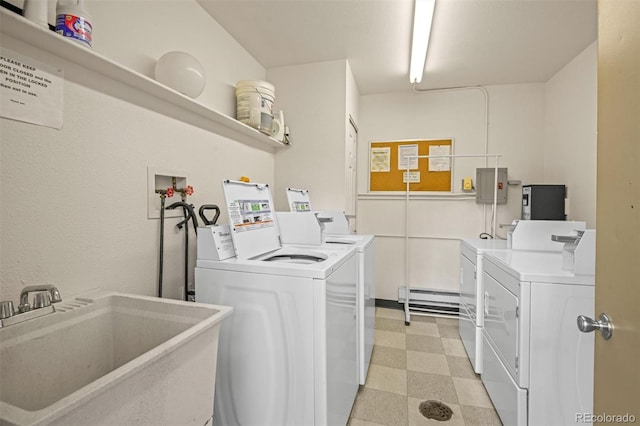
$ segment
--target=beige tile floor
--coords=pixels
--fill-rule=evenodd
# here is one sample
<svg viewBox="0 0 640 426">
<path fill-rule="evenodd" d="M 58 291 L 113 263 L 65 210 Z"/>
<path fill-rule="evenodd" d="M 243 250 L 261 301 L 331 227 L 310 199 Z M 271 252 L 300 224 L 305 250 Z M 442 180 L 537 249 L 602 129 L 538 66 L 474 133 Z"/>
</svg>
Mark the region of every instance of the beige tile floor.
<svg viewBox="0 0 640 426">
<path fill-rule="evenodd" d="M 375 344 L 366 382 L 359 390 L 349 421 L 349 426 L 416 426 L 439 425 L 443 426 L 502 425 L 480 379 L 474 372 L 458 334 L 458 319 L 412 315 L 410 326 L 405 326 L 403 310 L 377 307 L 376 312 Z M 453 410 L 453 417 L 447 421 L 439 421 L 425 418 L 419 411 L 418 406 L 423 400 L 435 400 L 443 402 Z"/>
</svg>

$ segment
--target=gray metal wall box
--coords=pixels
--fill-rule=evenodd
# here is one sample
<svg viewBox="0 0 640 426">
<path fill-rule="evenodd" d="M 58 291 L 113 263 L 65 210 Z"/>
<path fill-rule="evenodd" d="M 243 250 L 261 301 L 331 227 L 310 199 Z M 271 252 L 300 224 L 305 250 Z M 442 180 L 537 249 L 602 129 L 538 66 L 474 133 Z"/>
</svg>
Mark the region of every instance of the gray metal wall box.
<svg viewBox="0 0 640 426">
<path fill-rule="evenodd" d="M 493 204 L 494 200 L 494 192 L 495 172 L 495 168 L 476 168 L 476 203 L 483 204 Z M 508 168 L 498 168 L 498 178 L 497 185 L 498 189 L 497 194 L 497 204 L 506 204 L 507 200 Z"/>
</svg>

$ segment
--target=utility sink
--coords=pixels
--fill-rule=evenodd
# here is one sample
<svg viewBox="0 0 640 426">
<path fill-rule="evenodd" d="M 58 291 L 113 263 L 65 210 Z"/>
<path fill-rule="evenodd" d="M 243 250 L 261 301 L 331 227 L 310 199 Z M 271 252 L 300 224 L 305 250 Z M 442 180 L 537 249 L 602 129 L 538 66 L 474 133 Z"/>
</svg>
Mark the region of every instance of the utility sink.
<svg viewBox="0 0 640 426">
<path fill-rule="evenodd" d="M 219 330 L 221 321 L 232 313 L 231 307 L 195 303 L 118 293 L 94 292 L 86 296 L 55 304 L 57 312 L 0 329 L 0 426 L 17 425 L 205 425 L 212 418 Z"/>
</svg>

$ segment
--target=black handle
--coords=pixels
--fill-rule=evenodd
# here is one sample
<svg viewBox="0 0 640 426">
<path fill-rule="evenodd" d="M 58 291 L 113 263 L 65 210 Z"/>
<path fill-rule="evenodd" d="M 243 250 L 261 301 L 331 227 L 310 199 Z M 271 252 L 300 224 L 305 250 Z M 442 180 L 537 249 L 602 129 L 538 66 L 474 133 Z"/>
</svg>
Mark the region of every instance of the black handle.
<svg viewBox="0 0 640 426">
<path fill-rule="evenodd" d="M 204 204 L 206 205 L 202 205 L 199 209 L 199 215 L 200 217 L 203 221 L 205 225 L 215 225 L 220 215 L 220 210 L 218 206 L 217 205 L 209 204 Z M 209 220 L 205 215 L 205 210 L 215 210 L 215 214 L 213 218 L 214 219 Z"/>
</svg>

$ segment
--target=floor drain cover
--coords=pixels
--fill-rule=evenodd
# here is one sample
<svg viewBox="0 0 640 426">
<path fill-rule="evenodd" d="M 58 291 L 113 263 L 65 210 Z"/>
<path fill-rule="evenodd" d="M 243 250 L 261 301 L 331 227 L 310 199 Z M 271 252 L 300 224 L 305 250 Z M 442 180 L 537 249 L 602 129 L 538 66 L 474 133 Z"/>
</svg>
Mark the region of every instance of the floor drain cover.
<svg viewBox="0 0 640 426">
<path fill-rule="evenodd" d="M 450 407 L 443 403 L 438 401 L 432 400 L 427 400 L 420 403 L 419 408 L 420 413 L 425 417 L 431 419 L 442 421 L 446 421 L 451 419 L 453 413 Z"/>
</svg>

